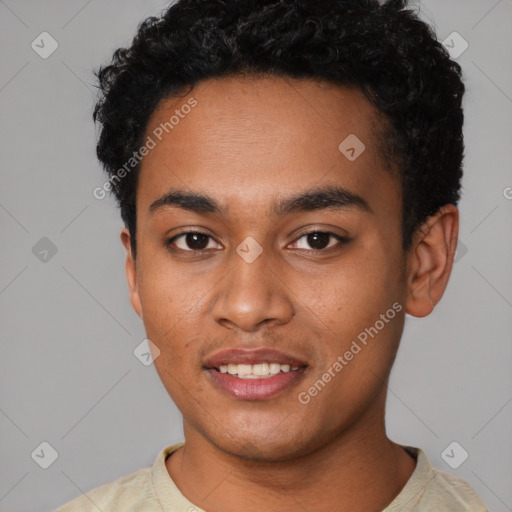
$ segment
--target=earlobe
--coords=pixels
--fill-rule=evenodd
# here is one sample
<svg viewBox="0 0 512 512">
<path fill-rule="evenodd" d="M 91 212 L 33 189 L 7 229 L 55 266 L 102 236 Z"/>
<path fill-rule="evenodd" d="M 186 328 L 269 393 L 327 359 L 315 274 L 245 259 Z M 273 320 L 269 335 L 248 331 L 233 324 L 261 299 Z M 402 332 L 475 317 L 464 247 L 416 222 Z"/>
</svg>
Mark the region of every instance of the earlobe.
<svg viewBox="0 0 512 512">
<path fill-rule="evenodd" d="M 131 305 L 139 317 L 142 319 L 142 310 L 138 287 L 137 273 L 134 259 L 132 254 L 131 245 L 131 237 L 127 228 L 123 228 L 120 234 L 120 237 L 126 252 L 125 271 L 129 289 Z"/>
<path fill-rule="evenodd" d="M 406 303 L 406 312 L 412 316 L 423 317 L 430 314 L 443 295 L 447 285 L 452 268 L 456 249 L 459 224 L 459 214 L 456 207 L 450 204 L 444 206 L 435 214 L 427 219 L 417 231 L 414 236 L 412 245 L 408 257 L 408 295 Z"/>
</svg>

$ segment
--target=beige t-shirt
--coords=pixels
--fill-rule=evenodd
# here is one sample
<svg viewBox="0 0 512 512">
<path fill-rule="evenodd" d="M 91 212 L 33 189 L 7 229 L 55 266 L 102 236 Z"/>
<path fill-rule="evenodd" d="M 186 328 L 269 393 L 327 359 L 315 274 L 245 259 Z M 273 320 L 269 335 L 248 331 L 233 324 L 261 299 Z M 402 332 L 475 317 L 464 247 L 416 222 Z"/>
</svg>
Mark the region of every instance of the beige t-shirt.
<svg viewBox="0 0 512 512">
<path fill-rule="evenodd" d="M 53 512 L 128 512 L 205 512 L 185 498 L 169 475 L 165 463 L 166 457 L 184 445 L 184 441 L 168 446 L 161 450 L 152 466 L 138 470 L 114 481 L 96 488 L 63 505 Z M 424 452 L 420 448 L 402 446 L 417 459 L 416 468 L 405 486 L 392 502 L 383 512 L 487 512 L 484 505 L 469 484 L 460 478 L 433 468 Z"/>
</svg>

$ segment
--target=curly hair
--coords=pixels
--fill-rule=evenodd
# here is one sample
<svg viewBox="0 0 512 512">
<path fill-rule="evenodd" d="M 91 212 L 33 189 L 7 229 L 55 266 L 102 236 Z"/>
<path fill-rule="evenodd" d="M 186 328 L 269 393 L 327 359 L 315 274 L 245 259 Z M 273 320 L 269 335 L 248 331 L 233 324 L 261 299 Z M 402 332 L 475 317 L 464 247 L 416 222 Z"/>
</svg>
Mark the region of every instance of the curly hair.
<svg viewBox="0 0 512 512">
<path fill-rule="evenodd" d="M 96 154 L 110 178 L 131 158 L 143 139 L 149 118 L 161 100 L 188 94 L 199 80 L 247 74 L 268 74 L 293 78 L 323 80 L 339 85 L 359 88 L 382 117 L 383 132 L 379 138 L 379 149 L 398 171 L 402 200 L 402 244 L 404 251 L 410 247 L 413 234 L 420 224 L 446 204 L 456 204 L 460 198 L 464 145 L 462 99 L 465 90 L 459 65 L 450 59 L 448 51 L 437 40 L 433 29 L 407 7 L 407 0 L 390 0 L 384 3 L 374 0 L 178 0 L 158 17 L 152 16 L 141 22 L 130 47 L 116 49 L 110 64 L 95 70 L 100 95 L 94 109 L 94 120 L 102 125 Z M 109 188 L 115 195 L 125 225 L 130 232 L 132 253 L 136 255 L 136 192 L 140 163 L 122 180 L 112 180 Z"/>
</svg>

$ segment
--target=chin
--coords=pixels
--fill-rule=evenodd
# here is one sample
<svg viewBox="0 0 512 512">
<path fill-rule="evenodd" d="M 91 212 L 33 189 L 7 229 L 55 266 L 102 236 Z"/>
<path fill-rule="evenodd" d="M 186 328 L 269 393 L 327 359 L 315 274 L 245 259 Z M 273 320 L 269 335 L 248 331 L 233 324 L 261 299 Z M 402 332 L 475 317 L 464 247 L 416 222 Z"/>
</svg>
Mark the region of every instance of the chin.
<svg viewBox="0 0 512 512">
<path fill-rule="evenodd" d="M 300 432 L 293 432 L 288 429 L 287 432 L 280 432 L 279 436 L 265 435 L 265 433 L 260 431 L 238 433 L 231 435 L 225 430 L 225 435 L 217 436 L 214 438 L 210 438 L 210 442 L 218 449 L 230 456 L 238 458 L 245 461 L 262 462 L 272 462 L 287 461 L 295 459 L 305 455 L 310 452 L 315 450 L 318 444 L 318 436 L 314 436 L 310 439 L 304 439 L 304 431 Z"/>
</svg>

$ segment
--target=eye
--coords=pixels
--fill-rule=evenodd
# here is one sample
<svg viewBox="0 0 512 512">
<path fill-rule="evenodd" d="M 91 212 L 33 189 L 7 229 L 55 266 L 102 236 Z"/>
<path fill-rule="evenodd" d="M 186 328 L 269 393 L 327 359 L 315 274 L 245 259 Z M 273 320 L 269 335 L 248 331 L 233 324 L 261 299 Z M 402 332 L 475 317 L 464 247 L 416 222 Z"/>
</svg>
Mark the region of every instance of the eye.
<svg viewBox="0 0 512 512">
<path fill-rule="evenodd" d="M 209 243 L 209 239 L 214 240 L 211 236 L 205 233 L 198 231 L 191 231 L 182 233 L 171 238 L 166 241 L 166 246 L 170 248 L 174 244 L 176 244 L 178 249 L 187 252 L 199 252 L 204 250 L 211 249 L 211 247 L 208 247 Z M 175 241 L 182 239 L 181 243 L 181 247 Z"/>
<path fill-rule="evenodd" d="M 327 249 L 337 246 L 335 245 L 341 246 L 347 244 L 350 240 L 349 238 L 342 236 L 332 232 L 315 231 L 311 231 L 304 234 L 296 240 L 293 244 L 298 244 L 300 240 L 305 239 L 305 242 L 311 246 L 313 250 L 323 251 Z M 333 238 L 336 240 L 332 240 L 334 243 L 329 245 L 329 240 Z M 306 247 L 296 247 L 302 249 L 309 249 Z M 338 243 L 336 243 L 337 239 Z"/>
<path fill-rule="evenodd" d="M 213 241 L 212 237 L 204 232 L 196 231 L 188 231 L 175 236 L 166 241 L 167 247 L 191 253 L 212 249 L 209 245 L 209 241 Z M 333 247 L 345 245 L 350 241 L 350 239 L 332 232 L 325 232 L 316 230 L 305 233 L 294 242 L 292 243 L 296 245 L 303 239 L 313 248 L 311 250 L 306 247 L 296 247 L 294 248 L 318 251 L 324 251 Z M 178 243 L 179 239 L 181 246 Z M 174 245 L 177 247 L 172 247 Z"/>
</svg>

